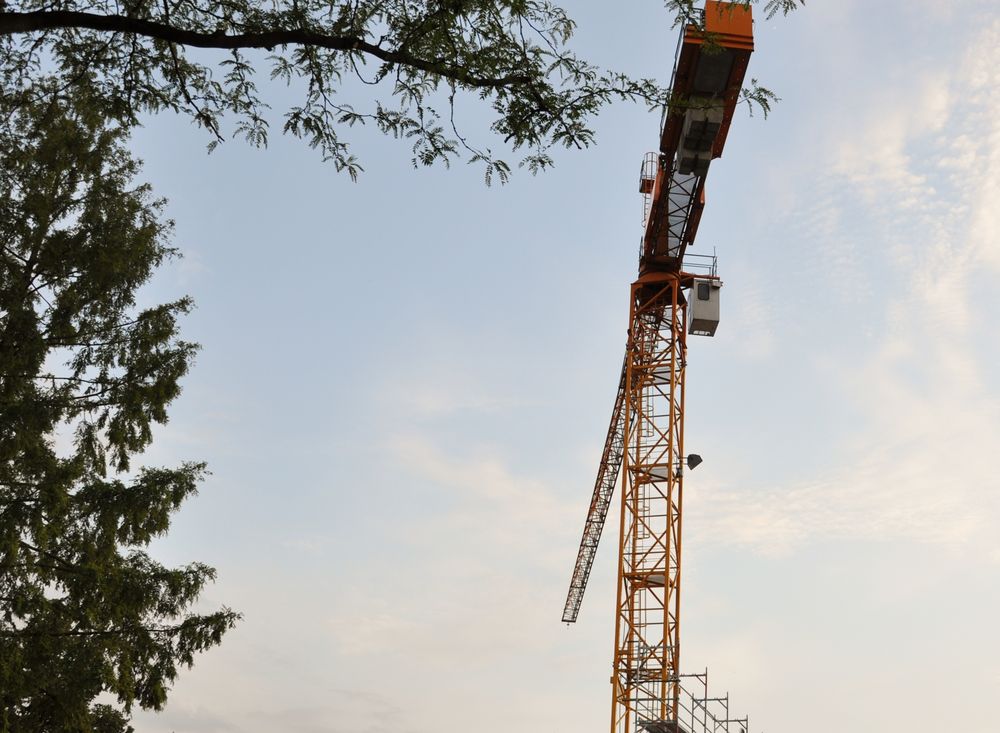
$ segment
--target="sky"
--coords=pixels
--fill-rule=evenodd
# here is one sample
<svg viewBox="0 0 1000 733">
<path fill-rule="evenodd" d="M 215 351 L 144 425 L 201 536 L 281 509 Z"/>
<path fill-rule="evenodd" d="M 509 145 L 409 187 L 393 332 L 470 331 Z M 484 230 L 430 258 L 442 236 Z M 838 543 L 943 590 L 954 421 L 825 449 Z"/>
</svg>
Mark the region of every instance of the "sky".
<svg viewBox="0 0 1000 733">
<path fill-rule="evenodd" d="M 204 348 L 144 462 L 152 466 L 205 459 L 213 473 L 152 550 L 165 563 L 204 561 L 219 570 L 202 608 L 229 605 L 245 614 L 240 625 L 178 678 L 165 711 L 135 716 L 143 733 L 373 733 L 602 731 L 609 720 L 616 538 L 610 521 L 577 625 L 559 619 L 616 388 L 641 229 L 637 176 L 642 156 L 658 144 L 658 114 L 618 104 L 597 119 L 595 148 L 557 153 L 555 170 L 487 188 L 475 166 L 413 170 L 407 144 L 358 129 L 351 134 L 365 171 L 356 184 L 299 141 L 275 135 L 266 151 L 230 141 L 208 156 L 204 133 L 171 114 L 150 119 L 133 139 L 147 178 L 167 200 L 182 258 L 163 269 L 142 296 L 152 303 L 190 293 L 197 303 L 182 332 Z M 758 733 L 931 730 L 996 733 L 994 710 L 1000 679 L 1000 484 L 994 463 L 1000 435 L 1000 96 L 1000 11 L 988 0 L 815 0 L 789 17 L 758 21 L 750 74 L 782 97 L 769 118 L 737 114 L 723 158 L 713 164 L 695 252 L 717 251 L 725 287 L 717 336 L 689 339 L 686 444 L 705 461 L 686 481 L 682 640 L 685 669 L 703 671 Z M 599 64 L 667 80 L 677 35 L 660 2 L 564 3 L 579 25 L 573 47 Z M 486 128 L 489 112 L 468 99 L 461 110 L 471 130 Z M 289 92 L 269 87 L 276 110 Z"/>
</svg>

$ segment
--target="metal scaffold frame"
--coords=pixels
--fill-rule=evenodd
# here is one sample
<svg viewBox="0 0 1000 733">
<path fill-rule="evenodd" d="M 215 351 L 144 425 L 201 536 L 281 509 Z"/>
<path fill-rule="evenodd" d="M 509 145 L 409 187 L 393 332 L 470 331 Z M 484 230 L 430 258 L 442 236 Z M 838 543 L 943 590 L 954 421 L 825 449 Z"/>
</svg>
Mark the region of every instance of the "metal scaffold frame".
<svg viewBox="0 0 1000 733">
<path fill-rule="evenodd" d="M 682 273 L 657 273 L 644 276 L 631 287 L 629 342 L 626 357 L 623 480 L 613 685 L 612 733 L 632 733 L 639 730 L 666 733 L 665 723 L 677 720 L 679 696 L 680 612 L 683 482 L 683 425 L 686 348 L 686 306 Z"/>
<path fill-rule="evenodd" d="M 703 673 L 687 674 L 680 675 L 681 683 L 678 710 L 678 732 L 688 730 L 691 733 L 747 733 L 749 729 L 748 717 L 731 718 L 728 693 L 723 697 L 711 697 L 709 692 L 707 667 Z M 697 694 L 692 689 L 696 684 L 700 689 Z"/>
</svg>

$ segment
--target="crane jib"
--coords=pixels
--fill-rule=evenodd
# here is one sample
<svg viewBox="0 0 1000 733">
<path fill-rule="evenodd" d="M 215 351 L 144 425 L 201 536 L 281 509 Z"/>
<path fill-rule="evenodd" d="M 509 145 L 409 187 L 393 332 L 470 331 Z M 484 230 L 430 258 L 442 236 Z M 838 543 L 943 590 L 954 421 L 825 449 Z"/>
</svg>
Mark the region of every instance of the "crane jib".
<svg viewBox="0 0 1000 733">
<path fill-rule="evenodd" d="M 645 186 L 650 200 L 644 231 L 640 272 L 660 270 L 680 271 L 686 247 L 694 243 L 705 200 L 704 183 L 712 160 L 722 155 L 753 48 L 752 21 L 750 13 L 728 3 L 708 2 L 704 28 L 689 25 L 684 29 L 672 76 L 671 104 L 663 118 L 655 176 Z"/>
<path fill-rule="evenodd" d="M 563 622 L 572 623 L 576 621 L 590 574 L 621 466 L 624 449 L 624 405 L 626 365 L 623 361 L 618 390 L 591 502 L 585 523 L 582 537 L 562 617 Z"/>
</svg>

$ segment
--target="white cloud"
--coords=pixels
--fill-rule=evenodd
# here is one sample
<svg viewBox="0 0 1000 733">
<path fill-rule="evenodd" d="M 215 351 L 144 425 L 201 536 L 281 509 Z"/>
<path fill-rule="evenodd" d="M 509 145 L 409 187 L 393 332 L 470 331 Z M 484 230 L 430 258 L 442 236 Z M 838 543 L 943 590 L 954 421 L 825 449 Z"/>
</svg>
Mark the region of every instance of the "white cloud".
<svg viewBox="0 0 1000 733">
<path fill-rule="evenodd" d="M 480 668 L 544 647 L 561 608 L 561 594 L 568 579 L 585 506 L 558 501 L 551 486 L 533 477 L 513 474 L 504 461 L 486 451 L 476 455 L 454 456 L 426 437 L 407 435 L 391 441 L 390 457 L 402 473 L 427 485 L 427 499 L 440 508 L 416 521 L 392 519 L 383 532 L 392 537 L 399 557 L 389 572 L 378 571 L 342 591 L 344 602 L 325 624 L 339 654 L 352 658 L 387 656 L 405 658 L 424 675 L 436 674 L 450 665 Z"/>
<path fill-rule="evenodd" d="M 775 308 L 765 279 L 757 272 L 751 269 L 746 269 L 740 274 L 739 307 L 732 309 L 731 316 L 727 316 L 726 330 L 731 333 L 739 351 L 750 360 L 765 360 L 774 355 L 776 343 L 776 335 L 774 329 L 776 318 Z"/>
<path fill-rule="evenodd" d="M 361 596 L 367 597 L 364 603 L 355 603 L 356 611 L 335 615 L 327 620 L 328 631 L 333 636 L 338 653 L 347 657 L 384 654 L 405 645 L 421 628 L 410 616 L 412 611 L 407 604 L 391 603 L 388 599 L 373 597 L 356 587 L 348 596 L 355 599 Z"/>
<path fill-rule="evenodd" d="M 867 193 L 867 215 L 893 237 L 896 230 L 907 256 L 890 258 L 891 275 L 905 285 L 887 301 L 872 300 L 885 314 L 886 331 L 869 351 L 828 366 L 827 378 L 838 384 L 862 417 L 841 439 L 842 468 L 824 477 L 749 492 L 721 486 L 700 487 L 690 501 L 691 510 L 719 541 L 752 545 L 766 552 L 783 552 L 820 538 L 905 540 L 953 545 L 985 557 L 1000 557 L 1000 540 L 993 529 L 1000 523 L 1000 485 L 992 462 L 1000 426 L 1000 393 L 994 383 L 996 364 L 982 363 L 977 340 L 996 336 L 977 330 L 974 295 L 967 283 L 984 266 L 1000 267 L 1000 103 L 1000 21 L 982 30 L 950 77 L 939 75 L 923 81 L 911 104 L 905 103 L 906 90 L 883 100 L 858 127 L 846 130 L 835 168 L 842 184 Z M 833 214 L 831 206 L 819 205 L 820 221 Z M 926 173 L 936 169 L 949 180 L 940 182 Z"/>
<path fill-rule="evenodd" d="M 583 526 L 583 507 L 558 501 L 552 486 L 538 479 L 514 474 L 499 457 L 485 452 L 478 455 L 455 456 L 442 451 L 440 447 L 423 437 L 410 435 L 398 437 L 394 442 L 393 451 L 398 463 L 414 475 L 428 479 L 451 504 L 451 510 L 407 530 L 413 542 L 426 542 L 428 546 L 439 545 L 442 537 L 452 537 L 457 543 L 468 542 L 473 546 L 500 548 L 534 564 L 560 567 L 565 558 L 565 546 L 574 546 L 575 533 Z M 469 559 L 457 556 L 451 562 L 460 563 Z M 567 542 L 558 544 L 560 536 Z"/>
<path fill-rule="evenodd" d="M 521 403 L 516 397 L 499 395 L 492 389 L 487 389 L 468 376 L 450 374 L 447 385 L 431 379 L 410 378 L 395 382 L 382 393 L 384 398 L 396 408 L 405 408 L 417 416 L 436 417 L 462 412 L 497 413 Z"/>
</svg>

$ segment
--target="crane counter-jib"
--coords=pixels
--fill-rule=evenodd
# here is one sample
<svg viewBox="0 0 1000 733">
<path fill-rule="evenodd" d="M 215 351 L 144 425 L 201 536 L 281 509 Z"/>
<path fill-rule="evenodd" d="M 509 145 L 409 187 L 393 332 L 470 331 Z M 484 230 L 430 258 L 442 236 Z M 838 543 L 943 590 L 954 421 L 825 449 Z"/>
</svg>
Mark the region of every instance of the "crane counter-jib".
<svg viewBox="0 0 1000 733">
<path fill-rule="evenodd" d="M 739 97 L 753 45 L 752 15 L 749 7 L 738 4 L 707 0 L 703 26 L 686 25 L 673 73 L 672 104 L 664 118 L 655 172 L 644 167 L 639 187 L 650 196 L 639 271 L 679 271 L 686 248 L 694 242 L 705 201 L 704 188 L 710 162 L 721 156 Z"/>
</svg>

